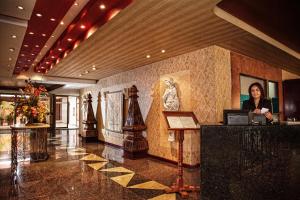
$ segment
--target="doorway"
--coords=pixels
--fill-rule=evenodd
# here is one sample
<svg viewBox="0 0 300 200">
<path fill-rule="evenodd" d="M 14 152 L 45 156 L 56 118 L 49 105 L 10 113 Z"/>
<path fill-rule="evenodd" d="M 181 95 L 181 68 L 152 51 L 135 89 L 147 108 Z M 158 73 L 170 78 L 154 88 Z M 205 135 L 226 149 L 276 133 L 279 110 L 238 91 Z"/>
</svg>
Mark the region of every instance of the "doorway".
<svg viewBox="0 0 300 200">
<path fill-rule="evenodd" d="M 78 128 L 79 122 L 79 101 L 78 97 L 74 96 L 61 96 L 57 95 L 56 97 L 55 95 L 55 118 L 56 128 Z"/>
</svg>

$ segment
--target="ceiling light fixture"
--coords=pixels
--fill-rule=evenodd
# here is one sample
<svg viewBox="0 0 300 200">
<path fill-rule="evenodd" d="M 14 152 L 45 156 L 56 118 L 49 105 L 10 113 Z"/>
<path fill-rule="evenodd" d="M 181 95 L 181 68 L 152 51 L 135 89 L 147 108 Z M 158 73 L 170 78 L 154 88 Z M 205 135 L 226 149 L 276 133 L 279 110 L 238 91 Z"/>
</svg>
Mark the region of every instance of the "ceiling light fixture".
<svg viewBox="0 0 300 200">
<path fill-rule="evenodd" d="M 98 7 L 102 10 L 103 10 L 107 7 L 103 4 L 102 4 Z"/>
<path fill-rule="evenodd" d="M 13 59 L 11 58 L 7 59 L 10 61 Z"/>
<path fill-rule="evenodd" d="M 38 13 L 36 13 L 37 18 L 38 17 L 42 17 L 42 14 Z"/>
<path fill-rule="evenodd" d="M 9 48 L 9 51 L 14 52 L 16 50 L 13 48 Z"/>
<path fill-rule="evenodd" d="M 41 35 L 44 37 L 46 37 L 46 34 L 44 33 Z"/>
<path fill-rule="evenodd" d="M 26 54 L 21 54 L 22 57 L 26 56 L 24 55 Z"/>
<path fill-rule="evenodd" d="M 54 38 L 56 36 L 53 35 L 50 37 Z"/>
<path fill-rule="evenodd" d="M 20 6 L 17 6 L 18 9 L 23 10 L 24 10 L 24 7 Z"/>
<path fill-rule="evenodd" d="M 28 47 L 28 45 L 26 44 L 22 45 L 25 47 Z"/>
<path fill-rule="evenodd" d="M 64 22 L 62 21 L 61 20 L 60 25 L 64 25 Z"/>
<path fill-rule="evenodd" d="M 86 28 L 85 25 L 81 25 L 80 27 L 81 29 L 85 29 Z"/>
<path fill-rule="evenodd" d="M 165 53 L 165 52 L 164 48 L 162 51 L 161 49 L 161 53 Z"/>
<path fill-rule="evenodd" d="M 47 66 L 50 62 L 46 61 Z"/>
<path fill-rule="evenodd" d="M 86 69 L 85 74 L 88 74 L 90 72 L 87 70 Z"/>
<path fill-rule="evenodd" d="M 35 34 L 33 32 L 29 32 L 30 36 L 31 35 Z"/>
<path fill-rule="evenodd" d="M 36 54 L 32 53 L 30 54 L 33 56 Z"/>
<path fill-rule="evenodd" d="M 46 45 L 43 47 L 47 48 L 49 46 Z"/>
<path fill-rule="evenodd" d="M 55 56 L 51 56 L 52 59 L 55 59 Z"/>
<path fill-rule="evenodd" d="M 61 47 L 60 49 L 59 47 L 58 51 L 62 51 Z"/>
<path fill-rule="evenodd" d="M 76 6 L 80 5 L 76 2 L 73 4 Z"/>
<path fill-rule="evenodd" d="M 11 38 L 16 38 L 18 36 L 15 35 L 11 35 Z"/>
<path fill-rule="evenodd" d="M 56 22 L 55 18 L 50 18 L 50 20 L 54 22 L 55 20 Z"/>
<path fill-rule="evenodd" d="M 39 48 L 39 45 L 35 45 L 36 48 Z"/>
<path fill-rule="evenodd" d="M 94 66 L 93 64 L 92 70 L 96 70 L 95 64 Z"/>
<path fill-rule="evenodd" d="M 150 55 L 146 55 L 146 58 L 150 58 L 151 56 Z"/>
<path fill-rule="evenodd" d="M 83 74 L 79 74 L 79 77 L 83 76 L 81 75 Z"/>
<path fill-rule="evenodd" d="M 29 59 L 26 61 L 31 62 L 31 60 Z"/>
<path fill-rule="evenodd" d="M 67 41 L 71 42 L 73 40 L 70 38 L 68 38 Z"/>
</svg>

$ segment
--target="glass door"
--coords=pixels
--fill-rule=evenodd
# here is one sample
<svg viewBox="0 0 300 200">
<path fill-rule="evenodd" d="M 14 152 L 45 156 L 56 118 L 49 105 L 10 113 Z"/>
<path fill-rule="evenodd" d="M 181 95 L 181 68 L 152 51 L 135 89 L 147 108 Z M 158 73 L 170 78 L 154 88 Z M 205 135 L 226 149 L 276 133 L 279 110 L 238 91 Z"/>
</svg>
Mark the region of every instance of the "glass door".
<svg viewBox="0 0 300 200">
<path fill-rule="evenodd" d="M 79 116 L 78 110 L 78 106 L 79 100 L 78 102 L 78 97 L 73 96 L 69 96 L 68 98 L 69 102 L 69 119 L 68 128 L 78 128 L 79 122 L 78 116 Z"/>
<path fill-rule="evenodd" d="M 69 114 L 68 97 L 66 96 L 56 96 L 55 110 L 55 117 L 56 127 L 59 128 L 68 128 L 69 119 Z"/>
</svg>

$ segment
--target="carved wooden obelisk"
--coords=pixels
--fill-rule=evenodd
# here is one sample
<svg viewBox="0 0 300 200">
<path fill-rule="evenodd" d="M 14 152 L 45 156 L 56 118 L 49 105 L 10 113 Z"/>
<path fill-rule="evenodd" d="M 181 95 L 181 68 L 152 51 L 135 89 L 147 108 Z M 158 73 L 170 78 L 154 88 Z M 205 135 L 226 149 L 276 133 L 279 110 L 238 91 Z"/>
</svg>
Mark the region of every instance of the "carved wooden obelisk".
<svg viewBox="0 0 300 200">
<path fill-rule="evenodd" d="M 83 132 L 81 135 L 84 141 L 97 141 L 97 131 L 96 126 L 95 128 L 97 122 L 95 118 L 92 106 L 92 98 L 91 94 L 88 94 L 87 104 L 87 116 L 85 121 L 83 121 L 84 127 Z"/>
<path fill-rule="evenodd" d="M 123 143 L 124 151 L 124 157 L 130 158 L 133 159 L 144 157 L 147 155 L 148 148 L 148 143 L 145 137 L 143 137 L 142 132 L 143 131 L 147 128 L 143 120 L 142 116 L 138 102 L 138 97 L 137 93 L 138 91 L 135 85 L 133 85 L 129 90 L 129 106 L 127 118 L 125 124 L 123 127 L 124 134 L 126 134 L 127 135 Z"/>
</svg>

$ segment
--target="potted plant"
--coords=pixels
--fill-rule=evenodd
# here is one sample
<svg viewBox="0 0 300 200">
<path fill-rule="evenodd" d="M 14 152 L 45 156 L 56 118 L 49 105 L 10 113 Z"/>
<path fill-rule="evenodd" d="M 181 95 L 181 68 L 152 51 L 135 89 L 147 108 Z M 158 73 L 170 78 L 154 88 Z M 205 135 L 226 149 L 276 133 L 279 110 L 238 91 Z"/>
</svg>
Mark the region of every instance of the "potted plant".
<svg viewBox="0 0 300 200">
<path fill-rule="evenodd" d="M 1 115 L 0 117 L 0 125 L 3 126 L 4 120 L 4 119 Z"/>
<path fill-rule="evenodd" d="M 8 125 L 13 125 L 13 123 L 14 117 L 12 113 L 10 113 L 10 114 L 6 116 L 6 118 Z"/>
<path fill-rule="evenodd" d="M 16 112 L 17 116 L 21 115 L 26 117 L 27 119 L 27 125 L 33 124 L 40 121 L 44 121 L 44 119 L 48 112 L 48 110 L 45 104 L 41 102 L 40 101 L 40 97 L 44 97 L 48 95 L 47 91 L 45 87 L 41 85 L 37 87 L 35 87 L 33 83 L 29 80 L 28 82 L 26 79 L 26 85 L 24 90 L 21 90 L 21 96 L 16 102 Z"/>
</svg>

